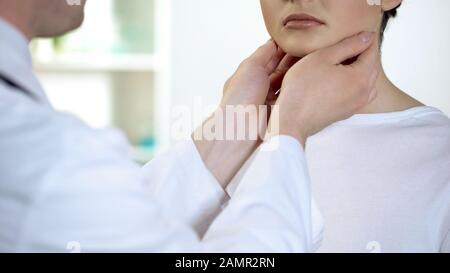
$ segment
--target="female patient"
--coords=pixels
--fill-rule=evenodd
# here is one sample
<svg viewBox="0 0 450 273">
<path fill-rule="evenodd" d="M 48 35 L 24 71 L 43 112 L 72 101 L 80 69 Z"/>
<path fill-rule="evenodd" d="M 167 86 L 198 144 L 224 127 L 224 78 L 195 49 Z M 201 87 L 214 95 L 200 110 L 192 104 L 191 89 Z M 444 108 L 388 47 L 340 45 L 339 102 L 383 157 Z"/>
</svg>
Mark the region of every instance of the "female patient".
<svg viewBox="0 0 450 273">
<path fill-rule="evenodd" d="M 385 73 L 381 72 L 377 81 L 378 98 L 349 120 L 336 123 L 308 140 L 306 151 L 314 194 L 325 221 L 324 239 L 319 251 L 328 252 L 450 252 L 450 121 L 441 111 L 424 105 L 408 95 L 391 83 Z M 331 45 L 360 31 L 375 31 L 379 33 L 379 44 L 383 39 L 383 32 L 388 22 L 396 13 L 402 0 L 382 0 L 380 5 L 369 5 L 376 1 L 354 0 L 260 0 L 267 28 L 271 36 L 286 53 L 298 57 L 303 57 L 316 50 Z"/>
</svg>

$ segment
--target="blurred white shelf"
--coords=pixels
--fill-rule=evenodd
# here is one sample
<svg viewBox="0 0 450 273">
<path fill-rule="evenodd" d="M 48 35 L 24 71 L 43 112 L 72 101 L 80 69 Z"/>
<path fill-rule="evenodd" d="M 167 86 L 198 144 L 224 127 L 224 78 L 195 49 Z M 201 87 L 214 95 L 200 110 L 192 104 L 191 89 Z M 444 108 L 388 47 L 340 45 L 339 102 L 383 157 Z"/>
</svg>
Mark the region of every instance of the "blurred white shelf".
<svg viewBox="0 0 450 273">
<path fill-rule="evenodd" d="M 115 55 L 83 54 L 62 54 L 47 58 L 35 58 L 34 63 L 35 69 L 41 72 L 154 72 L 158 70 L 158 64 L 157 57 L 152 54 L 119 54 Z"/>
</svg>

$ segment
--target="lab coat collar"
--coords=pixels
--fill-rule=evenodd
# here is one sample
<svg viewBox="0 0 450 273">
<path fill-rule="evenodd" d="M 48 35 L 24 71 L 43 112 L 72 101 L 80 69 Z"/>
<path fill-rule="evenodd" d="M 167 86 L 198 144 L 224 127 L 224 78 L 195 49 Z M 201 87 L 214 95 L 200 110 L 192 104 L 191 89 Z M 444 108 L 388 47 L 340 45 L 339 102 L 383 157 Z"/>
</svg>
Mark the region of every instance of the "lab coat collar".
<svg viewBox="0 0 450 273">
<path fill-rule="evenodd" d="M 50 105 L 48 100 L 42 88 L 33 71 L 32 61 L 27 38 L 13 26 L 1 18 L 0 19 L 0 73 L 7 77 L 17 84 L 22 87 L 41 103 L 48 105 Z"/>
</svg>

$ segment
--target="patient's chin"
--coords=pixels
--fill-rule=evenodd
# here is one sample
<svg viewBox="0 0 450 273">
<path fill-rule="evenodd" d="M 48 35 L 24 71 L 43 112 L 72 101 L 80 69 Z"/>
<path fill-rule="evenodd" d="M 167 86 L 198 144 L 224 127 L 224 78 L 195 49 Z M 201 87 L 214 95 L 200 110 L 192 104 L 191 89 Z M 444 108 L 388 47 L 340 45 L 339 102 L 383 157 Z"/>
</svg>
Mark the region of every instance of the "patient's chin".
<svg viewBox="0 0 450 273">
<path fill-rule="evenodd" d="M 327 35 L 329 36 L 321 35 L 323 36 L 315 35 L 295 35 L 283 36 L 279 35 L 275 40 L 278 44 L 286 53 L 295 57 L 303 57 L 308 55 L 316 51 L 330 46 L 334 44 L 340 40 L 340 39 L 337 35 L 333 36 Z"/>
<path fill-rule="evenodd" d="M 283 51 L 287 53 L 289 55 L 296 57 L 301 58 L 310 54 L 318 49 L 317 47 L 307 46 L 303 46 L 288 44 L 284 44 L 282 43 L 278 45 L 283 49 Z"/>
</svg>

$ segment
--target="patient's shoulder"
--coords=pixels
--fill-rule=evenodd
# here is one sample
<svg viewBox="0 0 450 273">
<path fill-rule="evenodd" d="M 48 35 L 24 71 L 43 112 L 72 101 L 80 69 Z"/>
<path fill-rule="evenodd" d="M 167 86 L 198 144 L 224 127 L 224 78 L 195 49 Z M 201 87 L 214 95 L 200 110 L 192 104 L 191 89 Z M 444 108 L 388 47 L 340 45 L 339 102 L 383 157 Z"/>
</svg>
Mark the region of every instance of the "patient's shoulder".
<svg viewBox="0 0 450 273">
<path fill-rule="evenodd" d="M 442 111 L 436 108 L 432 107 L 422 107 L 421 111 L 417 111 L 412 117 L 418 126 L 425 127 L 422 129 L 435 129 L 432 131 L 436 134 L 450 135 L 450 118 Z"/>
<path fill-rule="evenodd" d="M 411 149 L 411 153 L 416 152 L 420 156 L 416 159 L 421 160 L 427 158 L 427 161 L 441 164 L 448 164 L 450 169 L 450 118 L 442 111 L 436 108 L 430 107 L 423 107 L 419 109 L 411 116 L 407 120 L 401 127 L 401 132 L 402 140 L 409 145 Z"/>
</svg>

